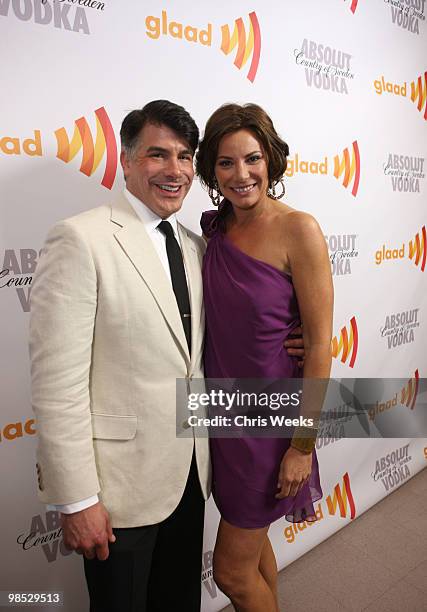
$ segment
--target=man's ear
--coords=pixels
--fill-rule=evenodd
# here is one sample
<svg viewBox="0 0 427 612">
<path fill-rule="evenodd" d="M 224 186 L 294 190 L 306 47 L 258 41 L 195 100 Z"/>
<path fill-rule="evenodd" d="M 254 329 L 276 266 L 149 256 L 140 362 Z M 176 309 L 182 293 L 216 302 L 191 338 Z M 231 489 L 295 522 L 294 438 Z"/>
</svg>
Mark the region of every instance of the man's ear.
<svg viewBox="0 0 427 612">
<path fill-rule="evenodd" d="M 125 179 L 126 180 L 128 174 L 128 170 L 129 164 L 128 157 L 125 151 L 123 149 L 120 154 L 120 161 L 123 171 Z"/>
</svg>

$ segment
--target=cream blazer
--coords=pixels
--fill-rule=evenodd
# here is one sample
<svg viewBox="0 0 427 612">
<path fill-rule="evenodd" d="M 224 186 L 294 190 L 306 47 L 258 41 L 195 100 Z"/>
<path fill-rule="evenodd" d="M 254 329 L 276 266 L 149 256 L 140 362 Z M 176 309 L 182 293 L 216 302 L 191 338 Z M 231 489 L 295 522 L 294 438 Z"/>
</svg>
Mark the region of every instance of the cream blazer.
<svg viewBox="0 0 427 612">
<path fill-rule="evenodd" d="M 37 418 L 39 495 L 41 501 L 52 504 L 67 504 L 98 494 L 110 513 L 113 527 L 131 527 L 157 523 L 168 517 L 178 505 L 186 484 L 194 446 L 200 483 L 206 499 L 210 490 L 210 464 L 207 438 L 193 438 L 191 427 L 184 438 L 176 437 L 176 378 L 203 378 L 202 356 L 204 329 L 201 269 L 204 241 L 182 225 L 178 227 L 189 285 L 192 319 L 191 360 L 173 289 L 144 226 L 123 195 L 110 205 L 101 206 L 60 222 L 49 233 L 36 271 L 31 293 L 30 345 L 33 407 Z"/>
</svg>

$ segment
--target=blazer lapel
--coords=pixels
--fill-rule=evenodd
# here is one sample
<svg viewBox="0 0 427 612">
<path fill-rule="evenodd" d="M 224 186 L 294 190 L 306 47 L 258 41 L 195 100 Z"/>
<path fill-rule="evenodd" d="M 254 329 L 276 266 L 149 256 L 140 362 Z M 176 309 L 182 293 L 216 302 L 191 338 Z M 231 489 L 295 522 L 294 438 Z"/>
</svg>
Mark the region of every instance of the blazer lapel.
<svg viewBox="0 0 427 612">
<path fill-rule="evenodd" d="M 147 233 L 143 224 L 125 198 L 121 196 L 112 206 L 111 221 L 119 226 L 114 235 L 152 294 L 166 321 L 172 334 L 182 350 L 188 364 L 191 362 L 187 343 L 178 307 L 173 289 L 156 251 Z"/>
<path fill-rule="evenodd" d="M 203 293 L 201 270 L 201 264 L 196 247 L 187 232 L 185 227 L 178 223 L 178 228 L 188 280 L 190 299 L 191 311 L 192 315 L 191 320 L 191 334 L 192 338 L 191 347 L 191 354 L 194 359 L 197 357 L 197 345 L 199 334 L 202 333 L 201 326 L 201 316 Z"/>
</svg>

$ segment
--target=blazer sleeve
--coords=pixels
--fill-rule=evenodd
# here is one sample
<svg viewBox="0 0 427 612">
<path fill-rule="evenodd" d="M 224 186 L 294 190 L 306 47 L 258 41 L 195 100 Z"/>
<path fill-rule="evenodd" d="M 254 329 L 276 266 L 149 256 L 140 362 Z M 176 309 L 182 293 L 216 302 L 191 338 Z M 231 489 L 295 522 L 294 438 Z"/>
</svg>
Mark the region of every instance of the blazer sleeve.
<svg viewBox="0 0 427 612">
<path fill-rule="evenodd" d="M 36 417 L 39 444 L 37 454 L 38 458 L 39 494 L 41 501 L 50 504 L 68 504 L 97 494 L 100 489 L 96 468 L 92 434 L 89 385 L 92 347 L 97 303 L 97 281 L 95 265 L 88 243 L 69 220 L 55 225 L 49 233 L 38 264 L 31 291 L 30 346 L 33 409 Z"/>
</svg>

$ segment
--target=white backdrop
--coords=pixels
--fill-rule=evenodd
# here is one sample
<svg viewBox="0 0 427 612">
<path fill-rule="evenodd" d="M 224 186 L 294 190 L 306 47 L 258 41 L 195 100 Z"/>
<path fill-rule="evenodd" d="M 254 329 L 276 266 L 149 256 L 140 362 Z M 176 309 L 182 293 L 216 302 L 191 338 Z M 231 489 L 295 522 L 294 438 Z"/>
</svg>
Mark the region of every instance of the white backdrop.
<svg viewBox="0 0 427 612">
<path fill-rule="evenodd" d="M 80 557 L 63 549 L 56 513 L 49 513 L 36 499 L 34 456 L 37 436 L 31 413 L 27 343 L 28 303 L 32 275 L 48 229 L 58 220 L 106 202 L 124 186 L 117 160 L 119 127 L 126 112 L 156 98 L 167 98 L 186 106 L 201 127 L 213 110 L 226 101 L 259 103 L 268 111 L 292 151 L 286 181 L 288 204 L 312 213 L 320 222 L 329 245 L 335 285 L 333 376 L 398 377 L 408 380 L 426 376 L 425 343 L 427 339 L 425 270 L 427 91 L 427 33 L 425 0 L 334 0 L 218 2 L 104 0 L 0 0 L 1 85 L 0 152 L 2 185 L 0 250 L 1 366 L 0 461 L 1 477 L 1 534 L 0 589 L 63 590 L 66 612 L 85 609 L 87 600 Z M 318 523 L 294 527 L 281 518 L 270 530 L 281 568 L 332 534 L 426 466 L 427 439 L 318 440 L 323 499 L 318 503 Z M 213 584 L 211 561 L 218 515 L 211 499 L 207 506 L 203 582 L 203 612 L 215 612 L 227 602 Z M 212 205 L 196 181 L 179 218 L 198 233 L 200 213 Z M 403 412 L 411 409 L 399 403 L 389 409 Z"/>
</svg>

